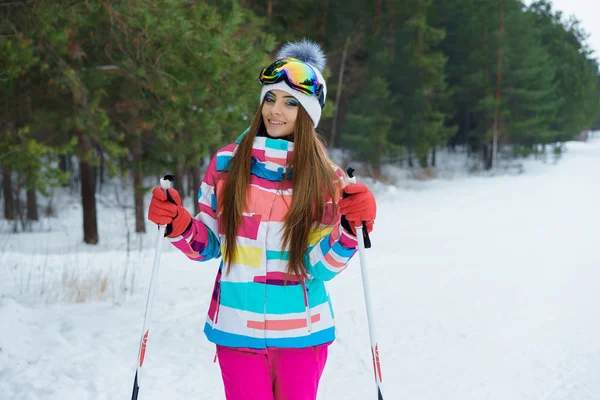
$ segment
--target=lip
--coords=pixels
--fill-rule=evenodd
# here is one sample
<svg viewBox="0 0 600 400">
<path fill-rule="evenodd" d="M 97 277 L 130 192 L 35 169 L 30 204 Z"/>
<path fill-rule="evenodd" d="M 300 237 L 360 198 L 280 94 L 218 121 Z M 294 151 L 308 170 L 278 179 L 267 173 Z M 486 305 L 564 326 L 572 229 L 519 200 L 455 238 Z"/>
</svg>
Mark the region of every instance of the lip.
<svg viewBox="0 0 600 400">
<path fill-rule="evenodd" d="M 282 121 L 276 121 L 269 119 L 268 118 L 268 123 L 273 126 L 278 127 L 288 124 Z M 278 122 L 279 123 L 274 123 L 274 122 Z"/>
</svg>

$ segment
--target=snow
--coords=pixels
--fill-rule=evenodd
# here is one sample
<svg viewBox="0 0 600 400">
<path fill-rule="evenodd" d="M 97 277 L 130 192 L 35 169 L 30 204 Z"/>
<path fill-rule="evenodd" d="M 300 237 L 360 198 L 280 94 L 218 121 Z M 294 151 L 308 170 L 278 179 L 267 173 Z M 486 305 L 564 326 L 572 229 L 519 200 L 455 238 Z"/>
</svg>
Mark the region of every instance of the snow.
<svg viewBox="0 0 600 400">
<path fill-rule="evenodd" d="M 600 224 L 600 137 L 586 143 L 568 142 L 566 155 L 557 163 L 525 160 L 522 174 L 505 173 L 494 176 L 460 174 L 432 181 L 399 181 L 396 186 L 373 184 L 378 202 L 378 216 L 368 256 L 376 330 L 380 341 L 385 399 L 512 400 L 596 400 L 600 398 L 600 289 L 600 250 L 598 228 Z M 66 195 L 58 200 L 60 219 L 47 219 L 32 233 L 13 235 L 5 225 L 0 240 L 0 399 L 113 399 L 130 397 L 154 252 L 155 229 L 148 225 L 148 234 L 126 240 L 128 228 L 132 232 L 133 210 L 116 206 L 109 194 L 99 200 L 100 245 L 81 245 L 81 210 L 75 198 Z M 201 333 L 218 262 L 195 264 L 164 243 L 158 289 L 155 297 L 147 354 L 141 379 L 140 399 L 224 399 L 218 364 L 213 363 L 214 348 Z M 354 258 L 348 270 L 328 284 L 336 314 L 338 339 L 330 348 L 329 360 L 321 382 L 320 399 L 375 399 L 375 392 L 358 257 Z"/>
</svg>

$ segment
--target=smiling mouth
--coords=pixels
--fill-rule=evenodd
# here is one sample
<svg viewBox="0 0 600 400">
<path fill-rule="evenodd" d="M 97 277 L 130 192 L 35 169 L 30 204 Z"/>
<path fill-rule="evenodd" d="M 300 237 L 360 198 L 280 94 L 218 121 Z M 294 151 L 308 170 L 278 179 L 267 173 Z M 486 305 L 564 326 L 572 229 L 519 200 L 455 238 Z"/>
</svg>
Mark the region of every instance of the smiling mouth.
<svg viewBox="0 0 600 400">
<path fill-rule="evenodd" d="M 287 123 L 280 121 L 276 121 L 269 119 L 268 118 L 268 122 L 273 125 L 280 126 L 284 125 Z"/>
</svg>

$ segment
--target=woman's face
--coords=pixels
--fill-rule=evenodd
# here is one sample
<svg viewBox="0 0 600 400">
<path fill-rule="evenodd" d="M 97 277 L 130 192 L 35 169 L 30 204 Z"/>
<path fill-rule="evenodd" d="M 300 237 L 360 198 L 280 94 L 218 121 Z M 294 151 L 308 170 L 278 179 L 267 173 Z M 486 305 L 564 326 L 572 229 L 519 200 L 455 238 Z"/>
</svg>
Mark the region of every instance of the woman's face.
<svg viewBox="0 0 600 400">
<path fill-rule="evenodd" d="M 279 138 L 285 137 L 293 134 L 300 104 L 294 97 L 287 93 L 280 90 L 270 90 L 265 96 L 262 108 L 262 113 L 263 121 L 269 136 Z"/>
</svg>

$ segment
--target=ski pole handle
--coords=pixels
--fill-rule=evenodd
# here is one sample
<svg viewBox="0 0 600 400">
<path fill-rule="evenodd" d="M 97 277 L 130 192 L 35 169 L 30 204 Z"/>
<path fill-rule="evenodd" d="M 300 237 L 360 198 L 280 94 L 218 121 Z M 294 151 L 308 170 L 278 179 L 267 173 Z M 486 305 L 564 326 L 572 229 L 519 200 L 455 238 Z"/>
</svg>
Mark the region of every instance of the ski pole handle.
<svg viewBox="0 0 600 400">
<path fill-rule="evenodd" d="M 363 237 L 364 243 L 364 248 L 371 248 L 371 242 L 369 234 L 366 225 L 366 221 L 363 220 L 360 234 L 358 230 L 356 231 L 357 237 Z M 354 175 L 354 169 L 350 167 L 346 171 L 348 176 L 347 183 L 356 183 L 356 178 Z M 344 192 L 343 197 L 349 196 Z"/>
<path fill-rule="evenodd" d="M 166 193 L 167 191 L 167 189 L 172 188 L 173 184 L 174 180 L 175 182 L 175 177 L 176 176 L 167 174 L 162 178 L 160 180 L 160 185 L 163 189 Z"/>
</svg>

